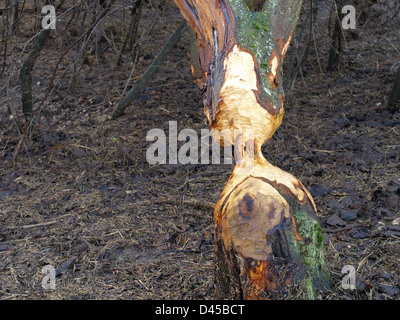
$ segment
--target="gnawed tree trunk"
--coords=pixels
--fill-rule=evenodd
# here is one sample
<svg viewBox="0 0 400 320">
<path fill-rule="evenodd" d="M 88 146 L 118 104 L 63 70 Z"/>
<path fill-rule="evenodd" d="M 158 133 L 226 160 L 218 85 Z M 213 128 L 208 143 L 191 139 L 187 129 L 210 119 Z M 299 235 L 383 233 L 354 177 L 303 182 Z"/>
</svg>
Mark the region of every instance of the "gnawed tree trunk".
<svg viewBox="0 0 400 320">
<path fill-rule="evenodd" d="M 12 19 L 11 26 L 11 30 L 12 34 L 14 34 L 16 30 L 18 22 L 19 10 L 19 0 L 14 0 L 13 9 Z"/>
<path fill-rule="evenodd" d="M 209 121 L 215 140 L 225 146 L 234 145 L 235 153 L 240 158 L 215 208 L 216 276 L 216 298 L 223 299 L 302 298 L 315 298 L 315 288 L 323 289 L 329 286 L 329 277 L 324 255 L 322 230 L 316 218 L 316 209 L 311 195 L 295 177 L 268 163 L 262 154 L 261 147 L 274 133 L 281 123 L 284 112 L 281 68 L 283 59 L 290 43 L 300 10 L 301 0 L 276 1 L 272 0 L 175 0 L 183 15 L 195 32 L 198 50 L 198 60 L 205 89 L 205 113 Z"/>
<path fill-rule="evenodd" d="M 394 84 L 390 94 L 389 97 L 387 106 L 390 111 L 394 113 L 400 111 L 400 66 L 397 71 Z"/>
</svg>

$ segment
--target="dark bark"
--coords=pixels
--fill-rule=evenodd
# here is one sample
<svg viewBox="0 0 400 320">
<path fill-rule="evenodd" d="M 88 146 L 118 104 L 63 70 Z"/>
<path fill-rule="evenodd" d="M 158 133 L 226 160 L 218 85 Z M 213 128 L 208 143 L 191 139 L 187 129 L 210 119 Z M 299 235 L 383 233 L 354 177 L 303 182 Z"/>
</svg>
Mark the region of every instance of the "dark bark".
<svg viewBox="0 0 400 320">
<path fill-rule="evenodd" d="M 131 18 L 127 33 L 124 39 L 118 58 L 117 65 L 120 65 L 122 61 L 123 52 L 125 51 L 128 41 L 129 43 L 129 51 L 134 51 L 130 53 L 132 54 L 132 57 L 135 57 L 137 49 L 138 43 L 138 37 L 137 35 L 139 23 L 140 19 L 141 11 L 142 0 L 137 0 L 133 6 L 131 10 Z"/>
</svg>

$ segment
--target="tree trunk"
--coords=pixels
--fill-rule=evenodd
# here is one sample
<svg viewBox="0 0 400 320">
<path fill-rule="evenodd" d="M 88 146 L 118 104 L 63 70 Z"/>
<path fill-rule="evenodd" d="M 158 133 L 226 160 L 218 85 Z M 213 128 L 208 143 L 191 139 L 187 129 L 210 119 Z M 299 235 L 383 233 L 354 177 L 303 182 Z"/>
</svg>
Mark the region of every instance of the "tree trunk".
<svg viewBox="0 0 400 320">
<path fill-rule="evenodd" d="M 333 13 L 334 17 L 334 29 L 332 34 L 332 38 L 331 45 L 329 52 L 329 57 L 327 69 L 329 71 L 333 71 L 337 65 L 339 61 L 340 56 L 342 52 L 342 44 L 343 38 L 341 26 L 341 22 L 343 18 L 343 14 L 341 12 L 342 4 L 343 0 L 335 0 L 334 3 Z"/>
<path fill-rule="evenodd" d="M 284 112 L 281 68 L 283 59 L 291 41 L 300 10 L 302 0 L 277 1 L 267 0 L 175 0 L 183 15 L 195 32 L 200 66 L 205 93 L 204 101 L 206 114 L 215 140 L 226 147 L 233 145 L 237 161 L 233 172 L 215 208 L 216 299 L 315 298 L 315 288 L 323 289 L 329 286 L 329 277 L 324 255 L 322 230 L 316 218 L 316 209 L 311 195 L 295 177 L 268 163 L 261 151 L 262 145 L 270 139 L 281 123 Z"/>
<path fill-rule="evenodd" d="M 22 105 L 22 111 L 26 118 L 30 117 L 32 113 L 32 84 L 33 70 L 36 60 L 39 56 L 40 52 L 44 46 L 45 43 L 50 33 L 50 29 L 42 29 L 37 37 L 33 46 L 32 50 L 25 61 L 22 67 L 20 72 L 21 88 L 22 95 L 21 99 Z"/>
<path fill-rule="evenodd" d="M 396 74 L 395 81 L 388 100 L 388 104 L 387 105 L 389 110 L 394 113 L 400 111 L 400 67 L 399 67 Z"/>
</svg>

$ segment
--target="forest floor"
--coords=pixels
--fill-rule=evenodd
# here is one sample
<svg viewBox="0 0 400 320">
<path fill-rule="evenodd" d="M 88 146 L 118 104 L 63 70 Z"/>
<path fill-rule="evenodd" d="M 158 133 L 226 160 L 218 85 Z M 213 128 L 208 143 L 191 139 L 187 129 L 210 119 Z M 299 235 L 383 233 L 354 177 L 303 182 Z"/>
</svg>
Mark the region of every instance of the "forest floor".
<svg viewBox="0 0 400 320">
<path fill-rule="evenodd" d="M 22 45 L 32 34 L 21 37 L 19 46 L 9 48 L 5 72 L 1 79 L 0 119 L 0 299 L 212 299 L 214 282 L 213 237 L 213 208 L 233 169 L 233 165 L 204 164 L 192 165 L 170 164 L 150 165 L 146 159 L 146 151 L 153 142 L 145 141 L 148 131 L 157 127 L 168 135 L 169 121 L 177 121 L 178 131 L 189 128 L 198 131 L 209 128 L 203 113 L 202 95 L 192 77 L 187 53 L 188 36 L 186 31 L 178 44 L 170 53 L 157 73 L 122 117 L 112 121 L 111 114 L 130 75 L 132 64 L 127 57 L 120 67 L 115 65 L 116 53 L 103 42 L 101 55 L 88 55 L 88 63 L 83 65 L 75 87 L 71 89 L 72 70 L 59 81 L 40 117 L 32 135 L 25 140 L 15 160 L 14 156 L 21 138 L 15 120 L 23 121 L 19 111 L 20 92 L 18 74 L 12 67 L 17 65 Z M 283 123 L 274 136 L 262 149 L 269 161 L 300 179 L 313 195 L 324 232 L 327 261 L 331 274 L 332 290 L 320 295 L 320 299 L 400 299 L 400 114 L 390 114 L 385 108 L 395 73 L 393 66 L 400 61 L 400 14 L 390 20 L 393 12 L 377 2 L 363 11 L 354 33 L 345 31 L 346 43 L 337 71 L 326 72 L 330 42 L 327 25 L 327 1 L 320 1 L 319 13 L 308 59 L 296 82 L 291 103 L 287 105 Z M 176 5 L 169 3 L 149 35 L 142 38 L 141 53 L 129 85 L 129 90 L 182 20 Z M 60 52 L 57 40 L 52 38 L 36 62 L 34 73 L 35 105 L 43 98 Z M 57 273 L 56 290 L 43 290 L 42 285 L 42 268 L 47 265 L 55 266 Z M 342 288 L 342 268 L 348 264 L 355 268 L 356 290 Z M 143 11 L 141 27 L 149 25 L 154 17 L 150 7 Z M 60 67 L 59 75 L 71 59 L 67 57 Z M 15 115 L 13 119 L 5 112 L 8 105 Z"/>
</svg>

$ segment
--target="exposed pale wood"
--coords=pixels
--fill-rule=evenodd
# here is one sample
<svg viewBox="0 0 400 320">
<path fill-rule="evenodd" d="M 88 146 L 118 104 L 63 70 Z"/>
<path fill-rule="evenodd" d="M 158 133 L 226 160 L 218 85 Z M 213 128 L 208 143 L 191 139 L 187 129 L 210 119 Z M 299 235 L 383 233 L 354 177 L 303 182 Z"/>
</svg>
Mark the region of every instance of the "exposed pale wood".
<svg viewBox="0 0 400 320">
<path fill-rule="evenodd" d="M 389 96 L 388 103 L 387 105 L 389 110 L 394 113 L 400 111 L 400 67 L 399 67 L 396 74 L 394 83 L 391 92 Z"/>
</svg>

